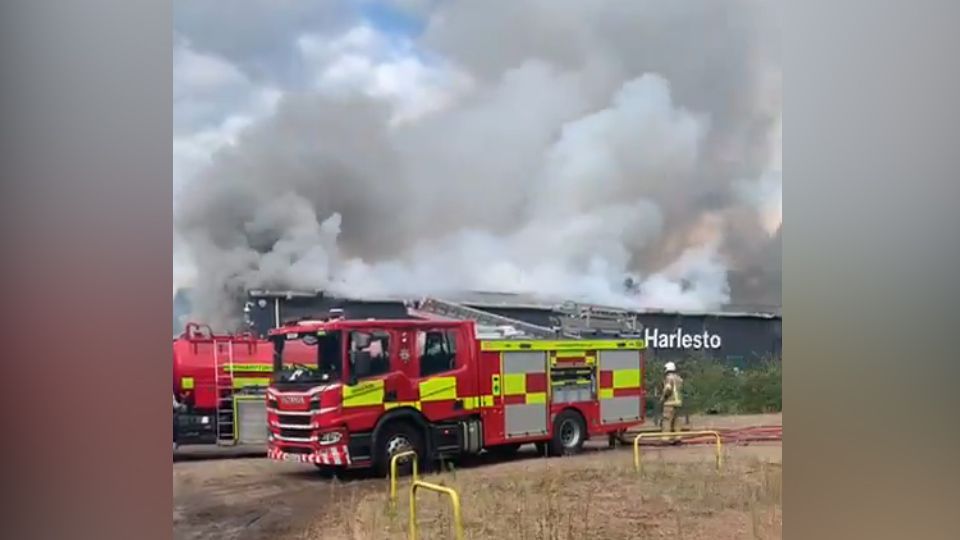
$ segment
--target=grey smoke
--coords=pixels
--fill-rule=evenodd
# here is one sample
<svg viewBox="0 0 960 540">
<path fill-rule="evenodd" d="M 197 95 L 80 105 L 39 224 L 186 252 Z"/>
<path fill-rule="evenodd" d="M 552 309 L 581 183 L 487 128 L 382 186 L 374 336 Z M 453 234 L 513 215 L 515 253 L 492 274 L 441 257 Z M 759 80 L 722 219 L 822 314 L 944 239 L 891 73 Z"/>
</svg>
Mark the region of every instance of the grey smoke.
<svg viewBox="0 0 960 540">
<path fill-rule="evenodd" d="M 236 324 L 235 300 L 245 288 L 317 288 L 351 295 L 436 294 L 467 289 L 522 291 L 629 306 L 709 310 L 727 304 L 779 302 L 779 231 L 773 236 L 765 217 L 772 186 L 780 186 L 779 143 L 780 99 L 779 2 L 731 1 L 664 2 L 539 0 L 530 2 L 420 2 L 430 18 L 416 45 L 431 54 L 448 78 L 437 83 L 446 101 L 434 108 L 414 109 L 385 95 L 317 89 L 284 95 L 273 114 L 244 130 L 236 144 L 220 151 L 176 202 L 175 227 L 197 269 L 191 302 L 196 316 L 221 327 Z M 326 59 L 322 46 L 307 41 L 303 49 Z"/>
<path fill-rule="evenodd" d="M 292 36 L 304 31 L 333 30 L 350 20 L 349 3 L 336 0 L 316 2 L 304 2 L 297 0 L 235 0 L 227 4 L 219 0 L 173 0 L 173 26 L 176 33 L 199 49 L 230 59 L 253 78 L 266 78 L 283 80 L 293 83 L 298 82 L 301 65 L 293 50 Z"/>
</svg>

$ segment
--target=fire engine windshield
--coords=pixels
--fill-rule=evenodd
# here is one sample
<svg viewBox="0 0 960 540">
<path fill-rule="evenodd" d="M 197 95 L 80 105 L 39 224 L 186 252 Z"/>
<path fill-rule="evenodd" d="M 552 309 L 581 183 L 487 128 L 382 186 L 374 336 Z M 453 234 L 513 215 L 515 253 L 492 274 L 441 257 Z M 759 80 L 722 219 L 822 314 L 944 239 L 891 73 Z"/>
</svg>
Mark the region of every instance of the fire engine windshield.
<svg viewBox="0 0 960 540">
<path fill-rule="evenodd" d="M 288 334 L 274 338 L 274 369 L 276 382 L 285 383 L 320 383 L 336 381 L 340 379 L 342 371 L 341 332 L 318 332 L 307 334 Z"/>
</svg>

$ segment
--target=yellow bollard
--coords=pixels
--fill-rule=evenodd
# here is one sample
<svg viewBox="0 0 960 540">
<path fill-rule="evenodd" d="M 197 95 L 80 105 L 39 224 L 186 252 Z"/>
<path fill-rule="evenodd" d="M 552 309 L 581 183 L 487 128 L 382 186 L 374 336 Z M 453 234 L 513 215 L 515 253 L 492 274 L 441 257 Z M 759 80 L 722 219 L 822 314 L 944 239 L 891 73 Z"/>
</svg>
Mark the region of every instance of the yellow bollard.
<svg viewBox="0 0 960 540">
<path fill-rule="evenodd" d="M 715 431 L 693 431 L 689 432 L 676 432 L 644 433 L 638 434 L 635 438 L 633 443 L 634 457 L 634 467 L 636 472 L 642 472 L 642 464 L 640 456 L 639 442 L 643 438 L 650 438 L 685 437 L 710 435 L 715 438 L 716 458 L 716 467 L 718 471 L 722 469 L 722 446 L 721 437 L 719 433 Z"/>
<path fill-rule="evenodd" d="M 419 534 L 416 513 L 417 512 L 416 499 L 417 488 L 421 488 L 447 495 L 451 501 L 453 512 L 455 540 L 465 540 L 462 522 L 461 507 L 458 493 L 452 488 L 429 483 L 418 480 L 414 480 L 410 489 L 409 516 L 409 540 L 419 540 Z"/>
<path fill-rule="evenodd" d="M 411 456 L 413 457 L 412 468 L 414 482 L 418 481 L 418 465 L 416 452 L 412 450 L 401 452 L 392 456 L 390 462 L 390 503 L 392 508 L 396 509 L 397 489 L 397 463 L 400 458 Z"/>
</svg>

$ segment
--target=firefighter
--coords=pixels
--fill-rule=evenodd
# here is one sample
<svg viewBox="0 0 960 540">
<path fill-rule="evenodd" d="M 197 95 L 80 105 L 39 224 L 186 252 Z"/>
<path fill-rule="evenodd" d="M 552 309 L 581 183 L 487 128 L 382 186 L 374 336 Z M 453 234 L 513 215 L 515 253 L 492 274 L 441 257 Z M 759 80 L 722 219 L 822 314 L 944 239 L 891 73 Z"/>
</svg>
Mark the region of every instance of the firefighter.
<svg viewBox="0 0 960 540">
<path fill-rule="evenodd" d="M 661 432 L 666 433 L 676 431 L 677 418 L 679 409 L 682 405 L 682 391 L 683 379 L 677 374 L 675 362 L 666 362 L 665 367 L 666 373 L 663 388 L 661 394 Z M 680 439 L 671 439 L 672 444 L 678 444 Z"/>
</svg>

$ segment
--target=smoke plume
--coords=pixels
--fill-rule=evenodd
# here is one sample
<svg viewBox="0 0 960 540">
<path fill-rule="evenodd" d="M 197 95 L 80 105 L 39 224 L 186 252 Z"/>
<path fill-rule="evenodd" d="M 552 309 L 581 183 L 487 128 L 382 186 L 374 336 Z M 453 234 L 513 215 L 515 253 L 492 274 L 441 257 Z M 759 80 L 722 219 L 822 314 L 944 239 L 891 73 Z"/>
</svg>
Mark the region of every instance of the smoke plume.
<svg viewBox="0 0 960 540">
<path fill-rule="evenodd" d="M 309 70 L 308 84 L 283 93 L 269 113 L 248 124 L 213 155 L 175 200 L 175 233 L 192 262 L 192 306 L 198 316 L 220 327 L 236 325 L 236 299 L 248 288 L 320 289 L 351 296 L 444 294 L 468 290 L 523 292 L 623 306 L 694 310 L 779 301 L 781 194 L 779 2 L 706 0 L 689 2 L 536 0 L 528 2 L 404 2 L 426 22 L 422 34 L 397 40 L 361 21 L 344 32 L 298 36 L 295 50 Z"/>
</svg>

